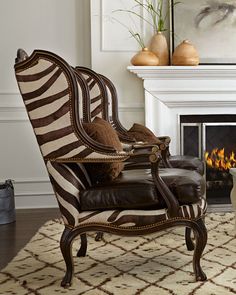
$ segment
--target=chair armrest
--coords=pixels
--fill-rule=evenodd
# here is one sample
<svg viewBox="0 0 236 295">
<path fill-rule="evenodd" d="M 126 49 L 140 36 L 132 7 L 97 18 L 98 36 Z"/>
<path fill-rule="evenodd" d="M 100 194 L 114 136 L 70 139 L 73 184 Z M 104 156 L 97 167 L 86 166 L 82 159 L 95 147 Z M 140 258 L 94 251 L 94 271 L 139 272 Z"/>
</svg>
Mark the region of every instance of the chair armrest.
<svg viewBox="0 0 236 295">
<path fill-rule="evenodd" d="M 86 157 L 81 158 L 77 157 L 62 158 L 58 157 L 59 158 L 55 158 L 47 159 L 52 162 L 65 163 L 97 163 L 101 162 L 102 163 L 121 162 L 127 160 L 131 155 L 131 153 L 127 153 L 127 152 L 122 151 L 120 152 L 113 153 L 107 154 L 109 153 L 104 153 L 94 152 L 92 153 Z"/>
<path fill-rule="evenodd" d="M 158 147 L 154 145 L 149 145 L 151 146 L 145 146 L 145 148 L 132 149 L 131 151 L 127 152 L 123 151 L 110 154 L 106 153 L 102 154 L 103 153 L 94 152 L 86 157 L 82 158 L 75 157 L 65 158 L 59 158 L 61 157 L 48 159 L 48 160 L 52 162 L 63 163 L 100 163 L 98 162 L 103 163 L 120 162 L 127 161 L 140 160 L 140 158 L 145 157 L 149 162 L 149 156 L 153 155 L 157 153 L 158 153 L 159 157 L 161 157 L 161 152 Z"/>
<path fill-rule="evenodd" d="M 174 218 L 179 216 L 180 207 L 179 202 L 177 199 L 159 175 L 158 170 L 158 164 L 160 160 L 160 159 L 153 157 L 151 159 L 150 157 L 151 165 L 151 170 L 153 179 L 157 189 L 165 201 L 168 208 L 168 214 L 170 218 Z"/>
<path fill-rule="evenodd" d="M 160 140 L 156 143 L 151 145 L 146 143 L 137 143 L 133 145 L 134 146 L 132 147 L 137 149 L 146 147 L 156 145 L 160 148 L 162 157 L 162 161 L 164 165 L 164 167 L 168 168 L 172 168 L 171 163 L 170 165 L 169 158 L 170 154 L 169 149 L 170 137 L 166 136 L 161 138 L 163 138 L 163 141 L 160 141 Z"/>
</svg>

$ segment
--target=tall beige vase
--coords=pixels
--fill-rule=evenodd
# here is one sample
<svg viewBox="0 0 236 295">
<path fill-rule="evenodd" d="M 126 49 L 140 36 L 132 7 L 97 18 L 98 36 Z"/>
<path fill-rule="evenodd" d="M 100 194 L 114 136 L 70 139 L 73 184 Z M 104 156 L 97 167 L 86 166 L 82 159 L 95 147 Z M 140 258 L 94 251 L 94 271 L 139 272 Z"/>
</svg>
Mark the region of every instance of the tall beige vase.
<svg viewBox="0 0 236 295">
<path fill-rule="evenodd" d="M 152 38 L 151 40 L 150 47 L 149 47 L 152 52 L 156 54 L 159 59 L 159 65 L 162 66 L 169 65 L 169 50 L 166 38 L 162 33 L 163 32 L 157 32 Z"/>
</svg>

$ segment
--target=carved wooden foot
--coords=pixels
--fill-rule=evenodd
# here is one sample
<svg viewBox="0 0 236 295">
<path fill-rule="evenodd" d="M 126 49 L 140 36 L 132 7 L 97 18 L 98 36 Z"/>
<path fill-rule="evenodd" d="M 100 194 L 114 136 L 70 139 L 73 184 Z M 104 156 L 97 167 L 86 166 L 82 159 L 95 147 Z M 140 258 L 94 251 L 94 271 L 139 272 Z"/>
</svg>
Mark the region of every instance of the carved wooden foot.
<svg viewBox="0 0 236 295">
<path fill-rule="evenodd" d="M 194 244 L 191 237 L 191 228 L 186 227 L 185 230 L 185 239 L 188 252 L 189 251 L 193 251 L 195 246 L 194 245 Z"/>
<path fill-rule="evenodd" d="M 197 282 L 198 281 L 205 281 L 207 278 L 201 267 L 200 263 L 200 259 L 206 245 L 207 241 L 207 231 L 203 220 L 201 219 L 195 222 L 195 226 L 192 227 L 194 231 L 196 240 L 195 245 L 193 260 L 193 267 Z"/>
<path fill-rule="evenodd" d="M 95 241 L 101 241 L 103 237 L 103 232 L 97 232 L 95 239 Z"/>
<path fill-rule="evenodd" d="M 86 233 L 80 235 L 81 240 L 81 244 L 80 248 L 77 253 L 77 257 L 84 257 L 86 256 L 87 248 L 87 240 Z"/>
<path fill-rule="evenodd" d="M 65 262 L 66 264 L 66 273 L 61 283 L 61 286 L 66 288 L 70 286 L 71 286 L 71 284 L 73 273 L 74 265 L 73 265 L 72 246 L 73 237 L 72 230 L 69 230 L 71 229 L 65 227 L 65 228 L 61 237 L 60 244 L 61 251 Z"/>
</svg>

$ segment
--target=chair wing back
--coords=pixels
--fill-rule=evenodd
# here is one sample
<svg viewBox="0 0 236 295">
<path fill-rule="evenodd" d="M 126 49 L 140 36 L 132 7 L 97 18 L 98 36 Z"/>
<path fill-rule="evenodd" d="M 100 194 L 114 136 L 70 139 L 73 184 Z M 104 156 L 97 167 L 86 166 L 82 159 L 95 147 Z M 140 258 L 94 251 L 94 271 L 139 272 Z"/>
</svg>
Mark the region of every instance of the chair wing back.
<svg viewBox="0 0 236 295">
<path fill-rule="evenodd" d="M 106 77 L 106 76 L 99 74 L 100 77 L 104 84 L 105 85 L 109 103 L 109 109 L 108 109 L 110 121 L 114 128 L 115 129 L 119 132 L 122 133 L 126 133 L 127 131 L 123 126 L 120 121 L 119 118 L 118 103 L 118 99 L 117 92 L 115 86 L 111 81 L 111 80 Z"/>
<path fill-rule="evenodd" d="M 93 119 L 97 115 L 110 122 L 115 130 L 118 132 L 119 137 L 122 142 L 133 143 L 135 139 L 127 135 L 127 130 L 124 128 L 119 119 L 118 106 L 118 102 L 116 89 L 113 83 L 106 77 L 100 74 L 99 74 L 88 68 L 82 67 L 76 67 L 75 69 L 77 74 L 82 74 L 88 84 L 91 100 L 85 99 L 83 102 L 84 113 L 83 117 L 84 121 L 91 122 Z M 91 90 L 96 87 L 98 91 L 95 97 Z M 100 112 L 98 115 L 98 111 Z"/>
<path fill-rule="evenodd" d="M 89 122 L 91 122 L 96 116 L 102 118 L 106 120 L 108 120 L 109 117 L 108 112 L 108 103 L 109 105 L 108 98 L 106 88 L 100 77 L 97 73 L 90 69 L 85 67 L 76 67 L 76 73 L 82 75 L 85 80 L 89 90 L 89 95 L 90 99 L 85 98 L 83 102 L 84 110 L 83 117 L 84 121 Z"/>
<path fill-rule="evenodd" d="M 49 160 L 59 158 L 80 157 L 81 152 L 83 154 L 86 147 L 83 144 L 81 137 L 83 137 L 77 126 L 79 123 L 79 112 L 77 112 L 75 102 L 78 98 L 78 84 L 75 80 L 68 65 L 59 57 L 51 53 L 44 51 L 36 50 L 30 57 L 15 65 L 16 77 L 20 91 L 36 136 L 43 156 L 45 160 Z M 73 120 L 77 117 L 77 123 Z M 72 114 L 76 112 L 76 117 Z"/>
</svg>

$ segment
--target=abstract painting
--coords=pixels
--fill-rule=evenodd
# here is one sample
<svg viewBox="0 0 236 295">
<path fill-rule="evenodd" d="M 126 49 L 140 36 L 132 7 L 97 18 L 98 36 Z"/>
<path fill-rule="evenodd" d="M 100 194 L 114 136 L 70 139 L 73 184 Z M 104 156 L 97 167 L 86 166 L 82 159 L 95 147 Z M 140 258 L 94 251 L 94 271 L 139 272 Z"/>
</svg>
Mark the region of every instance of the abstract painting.
<svg viewBox="0 0 236 295">
<path fill-rule="evenodd" d="M 184 40 L 187 39 L 197 48 L 200 56 L 200 64 L 236 64 L 236 0 L 182 0 L 176 5 L 174 5 L 172 0 L 172 13 L 171 17 L 172 25 L 172 49 L 173 49 Z"/>
</svg>

